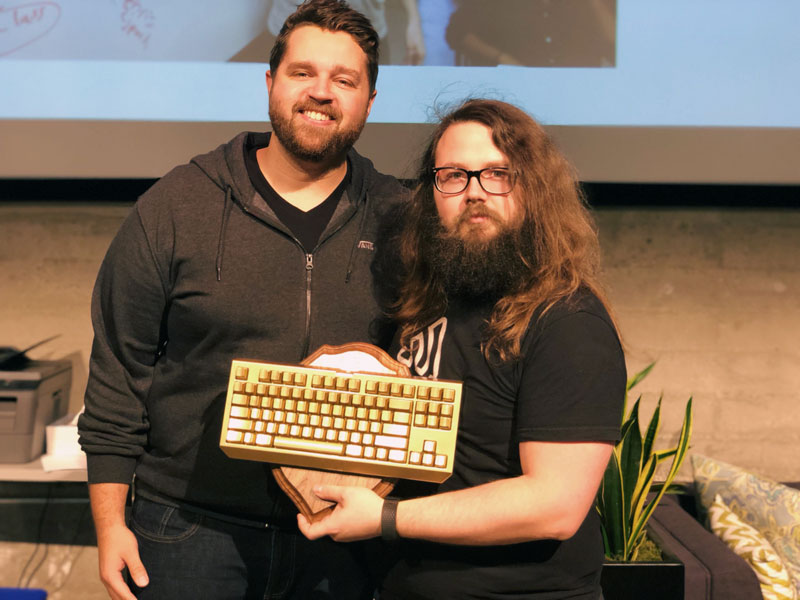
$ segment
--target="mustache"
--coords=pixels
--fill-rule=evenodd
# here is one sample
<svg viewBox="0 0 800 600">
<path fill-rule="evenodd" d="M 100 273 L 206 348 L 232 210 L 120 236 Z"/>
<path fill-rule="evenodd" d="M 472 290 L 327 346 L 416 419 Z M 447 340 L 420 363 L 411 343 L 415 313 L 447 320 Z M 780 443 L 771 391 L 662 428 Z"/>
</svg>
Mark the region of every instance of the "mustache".
<svg viewBox="0 0 800 600">
<path fill-rule="evenodd" d="M 497 214 L 489 209 L 483 204 L 476 203 L 467 206 L 457 218 L 456 225 L 468 224 L 468 221 L 473 218 L 478 217 L 486 218 L 498 225 L 503 225 L 503 222 Z"/>
</svg>

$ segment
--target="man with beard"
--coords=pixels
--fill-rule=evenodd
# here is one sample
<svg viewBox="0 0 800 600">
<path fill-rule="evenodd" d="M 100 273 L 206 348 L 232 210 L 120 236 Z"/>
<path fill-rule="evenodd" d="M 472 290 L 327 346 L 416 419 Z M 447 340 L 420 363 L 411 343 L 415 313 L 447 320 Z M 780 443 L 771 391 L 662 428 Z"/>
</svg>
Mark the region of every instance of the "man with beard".
<svg viewBox="0 0 800 600">
<path fill-rule="evenodd" d="M 372 598 L 351 550 L 330 541 L 309 543 L 297 530 L 294 506 L 278 487 L 267 464 L 226 458 L 218 446 L 231 361 L 234 357 L 296 363 L 321 345 L 376 340 L 373 322 L 381 313 L 371 291 L 370 266 L 379 216 L 403 190 L 395 179 L 381 174 L 351 148 L 361 132 L 375 96 L 379 40 L 368 19 L 339 0 L 307 0 L 287 20 L 271 52 L 267 83 L 273 134 L 246 133 L 170 172 L 141 197 L 114 239 L 99 272 L 91 306 L 95 333 L 83 416 L 79 420 L 80 441 L 87 456 L 90 497 L 96 527 L 101 578 L 112 598 Z M 133 479 L 135 491 L 129 522 L 125 522 L 126 497 Z"/>
<path fill-rule="evenodd" d="M 300 530 L 312 539 L 327 535 L 340 542 L 382 536 L 385 540 L 381 599 L 456 598 L 564 598 L 594 600 L 601 597 L 599 579 L 604 547 L 593 501 L 619 431 L 626 378 L 620 342 L 598 282 L 598 240 L 571 167 L 537 123 L 517 107 L 497 101 L 471 99 L 446 116 L 436 130 L 421 162 L 418 185 L 395 240 L 381 246 L 398 258 L 388 268 L 400 274 L 398 291 L 391 309 L 400 326 L 394 353 L 415 375 L 464 381 L 453 476 L 440 485 L 404 483 L 395 488 L 396 498 L 384 501 L 367 489 L 320 485 L 314 493 L 338 504 L 331 516 L 313 524 L 299 516 Z"/>
</svg>

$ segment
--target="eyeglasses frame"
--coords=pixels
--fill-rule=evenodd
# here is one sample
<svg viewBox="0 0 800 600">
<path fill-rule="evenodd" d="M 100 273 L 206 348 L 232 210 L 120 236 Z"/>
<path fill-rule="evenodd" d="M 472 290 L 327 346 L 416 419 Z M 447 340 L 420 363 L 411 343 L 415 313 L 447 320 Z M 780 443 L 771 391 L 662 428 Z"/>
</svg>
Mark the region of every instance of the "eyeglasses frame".
<svg viewBox="0 0 800 600">
<path fill-rule="evenodd" d="M 516 182 L 516 172 L 512 171 L 509 167 L 487 167 L 477 170 L 470 170 L 459 167 L 449 166 L 437 167 L 432 169 L 433 179 L 433 183 L 436 190 L 443 194 L 452 195 L 463 193 L 469 186 L 471 180 L 474 176 L 478 181 L 479 185 L 486 193 L 494 195 L 507 195 L 512 192 Z M 455 169 L 467 174 L 467 179 L 463 189 L 457 192 L 446 192 L 440 189 L 438 185 L 436 176 L 438 172 L 447 169 Z M 507 192 L 492 192 L 486 189 L 480 176 L 483 172 L 488 170 L 501 170 L 508 171 L 510 175 L 511 187 Z"/>
</svg>

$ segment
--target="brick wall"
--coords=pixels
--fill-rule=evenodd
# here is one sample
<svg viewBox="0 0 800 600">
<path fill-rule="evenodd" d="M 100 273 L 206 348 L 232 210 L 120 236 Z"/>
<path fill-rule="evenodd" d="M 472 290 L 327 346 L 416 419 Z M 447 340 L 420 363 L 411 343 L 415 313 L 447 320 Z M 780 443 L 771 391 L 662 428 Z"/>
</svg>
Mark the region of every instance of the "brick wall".
<svg viewBox="0 0 800 600">
<path fill-rule="evenodd" d="M 663 443 L 675 441 L 687 398 L 694 396 L 695 417 L 692 451 L 716 457 L 779 480 L 800 480 L 800 465 L 795 458 L 800 440 L 800 211 L 785 209 L 724 209 L 604 208 L 597 211 L 609 290 L 625 342 L 629 375 L 656 360 L 656 367 L 638 389 L 643 395 L 643 414 L 649 418 L 658 395 L 663 392 Z M 40 359 L 68 358 L 73 362 L 72 410 L 78 410 L 86 380 L 91 339 L 89 300 L 94 278 L 107 245 L 130 207 L 116 204 L 0 204 L 0 345 L 23 347 L 57 332 L 62 336 L 31 354 Z M 691 476 L 685 468 L 680 478 Z"/>
<path fill-rule="evenodd" d="M 659 395 L 663 393 L 662 444 L 675 442 L 687 397 L 694 396 L 695 417 L 692 449 L 779 480 L 800 481 L 800 464 L 796 459 L 800 435 L 800 210 L 764 210 L 607 208 L 596 211 L 606 263 L 608 287 L 625 342 L 629 375 L 657 360 L 656 367 L 637 389 L 643 394 L 642 414 L 648 419 Z M 78 411 L 85 383 L 92 335 L 89 321 L 89 300 L 93 281 L 105 250 L 129 208 L 113 204 L 4 204 L 0 204 L 0 345 L 23 347 L 58 332 L 62 336 L 31 354 L 36 359 L 71 359 L 73 366 L 71 410 Z M 48 588 L 53 600 L 77 597 L 98 598 L 107 597 L 97 577 L 96 548 L 55 545 L 30 584 Z M 38 548 L 32 543 L 0 542 L 0 585 L 15 585 L 25 564 Z M 680 475 L 681 480 L 692 477 L 687 465 Z"/>
</svg>

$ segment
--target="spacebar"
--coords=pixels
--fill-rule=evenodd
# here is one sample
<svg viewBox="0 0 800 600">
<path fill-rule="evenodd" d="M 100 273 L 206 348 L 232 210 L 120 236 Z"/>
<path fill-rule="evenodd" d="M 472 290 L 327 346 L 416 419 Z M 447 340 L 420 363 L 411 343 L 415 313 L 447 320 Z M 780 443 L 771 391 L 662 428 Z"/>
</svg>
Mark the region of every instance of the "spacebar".
<svg viewBox="0 0 800 600">
<path fill-rule="evenodd" d="M 291 450 L 297 450 L 318 453 L 342 455 L 344 449 L 344 445 L 340 443 L 297 439 L 281 437 L 275 437 L 273 443 L 274 447 Z"/>
</svg>

